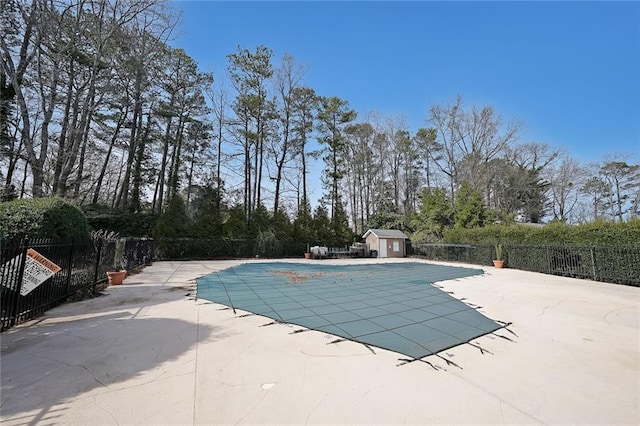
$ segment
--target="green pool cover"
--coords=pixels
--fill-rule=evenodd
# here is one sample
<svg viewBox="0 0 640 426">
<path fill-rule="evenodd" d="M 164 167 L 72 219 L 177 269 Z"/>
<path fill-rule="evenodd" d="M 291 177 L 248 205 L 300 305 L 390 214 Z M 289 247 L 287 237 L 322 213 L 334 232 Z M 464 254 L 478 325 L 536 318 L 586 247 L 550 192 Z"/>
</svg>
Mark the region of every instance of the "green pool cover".
<svg viewBox="0 0 640 426">
<path fill-rule="evenodd" d="M 458 345 L 499 329 L 504 326 L 480 314 L 477 310 L 430 284 L 439 281 L 465 277 L 484 273 L 479 269 L 412 263 L 344 265 L 285 263 L 256 263 L 238 265 L 197 279 L 197 297 L 274 319 L 280 322 L 294 324 L 404 354 L 414 359 L 419 359 Z"/>
</svg>

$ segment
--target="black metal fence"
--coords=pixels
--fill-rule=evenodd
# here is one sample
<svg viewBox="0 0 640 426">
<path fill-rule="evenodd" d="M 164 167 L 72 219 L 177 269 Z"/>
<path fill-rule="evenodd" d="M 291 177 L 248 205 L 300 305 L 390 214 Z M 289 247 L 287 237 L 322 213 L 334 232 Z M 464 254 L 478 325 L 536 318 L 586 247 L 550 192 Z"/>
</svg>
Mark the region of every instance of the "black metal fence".
<svg viewBox="0 0 640 426">
<path fill-rule="evenodd" d="M 106 281 L 106 272 L 121 267 L 128 270 L 151 263 L 153 252 L 152 239 L 123 239 L 118 241 L 75 242 L 71 241 L 29 240 L 0 242 L 0 328 L 4 330 L 34 317 L 70 299 L 85 297 L 96 292 L 97 287 Z M 28 249 L 33 249 L 62 269 L 26 295 L 21 295 L 21 289 L 24 284 L 24 274 Z"/>
<path fill-rule="evenodd" d="M 548 245 L 509 245 L 503 244 L 503 256 L 507 267 L 535 272 L 623 284 L 635 286 L 640 286 L 640 245 L 612 247 L 602 246 Z M 491 245 L 426 244 L 422 244 L 414 247 L 416 254 L 427 259 L 462 262 L 484 265 L 492 265 L 492 261 L 495 257 L 495 246 Z"/>
<path fill-rule="evenodd" d="M 344 241 L 316 242 L 265 240 L 240 240 L 218 239 L 214 240 L 182 239 L 161 240 L 141 239 L 123 239 L 118 241 L 78 242 L 56 242 L 48 240 L 26 240 L 15 242 L 0 242 L 0 325 L 3 330 L 30 319 L 70 299 L 83 297 L 96 292 L 97 287 L 106 281 L 106 272 L 115 269 L 131 270 L 139 266 L 150 264 L 154 258 L 162 260 L 182 260 L 263 257 L 269 258 L 300 257 L 311 246 L 343 246 L 350 243 Z M 637 286 L 640 286 L 640 245 L 619 247 L 579 246 L 503 245 L 503 254 L 506 266 L 516 269 Z M 422 244 L 412 247 L 408 254 L 414 253 L 427 259 L 463 262 L 490 266 L 495 256 L 495 246 L 487 245 Z M 28 248 L 33 249 L 63 269 L 26 295 L 20 294 Z"/>
</svg>

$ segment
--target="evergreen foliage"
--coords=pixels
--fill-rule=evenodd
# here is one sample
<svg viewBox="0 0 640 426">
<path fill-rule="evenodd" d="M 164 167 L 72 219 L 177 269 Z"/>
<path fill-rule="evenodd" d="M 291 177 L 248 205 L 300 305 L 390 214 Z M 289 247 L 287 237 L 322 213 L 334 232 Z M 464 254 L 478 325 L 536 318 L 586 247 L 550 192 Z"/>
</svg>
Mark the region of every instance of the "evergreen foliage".
<svg viewBox="0 0 640 426">
<path fill-rule="evenodd" d="M 226 238 L 246 238 L 248 234 L 246 222 L 244 212 L 243 205 L 237 205 L 228 210 L 226 215 L 227 217 L 223 227 L 223 236 Z"/>
<path fill-rule="evenodd" d="M 206 238 L 219 237 L 222 233 L 222 219 L 219 213 L 218 205 L 219 199 L 216 188 L 205 187 L 201 189 L 199 196 L 194 201 L 191 206 L 194 211 L 194 219 L 191 234 L 199 238 Z"/>
<path fill-rule="evenodd" d="M 338 241 L 352 241 L 354 236 L 352 231 L 349 226 L 348 219 L 342 202 L 339 196 L 336 204 L 334 216 L 331 224 L 332 234 L 332 239 Z"/>
<path fill-rule="evenodd" d="M 82 207 L 90 227 L 94 230 L 102 230 L 115 232 L 122 236 L 129 237 L 151 237 L 154 233 L 154 231 L 159 215 L 151 213 L 131 213 L 126 211 L 114 210 L 107 206 L 95 204 Z"/>
<path fill-rule="evenodd" d="M 373 216 L 367 223 L 367 229 L 393 229 L 400 230 L 406 233 L 411 233 L 412 229 L 405 215 L 395 212 L 385 212 L 383 211 Z"/>
<path fill-rule="evenodd" d="M 333 236 L 330 219 L 329 218 L 327 208 L 321 204 L 316 207 L 314 213 L 312 227 L 312 239 L 319 241 L 328 241 L 332 240 Z"/>
<path fill-rule="evenodd" d="M 56 197 L 21 199 L 0 203 L 0 239 L 27 238 L 40 238 L 89 240 L 90 229 L 85 215 L 79 207 L 73 203 Z"/>
<path fill-rule="evenodd" d="M 451 206 L 444 189 L 435 188 L 437 189 L 424 189 L 422 196 L 422 201 L 419 213 L 414 218 L 410 223 L 415 230 L 414 238 L 416 242 L 427 242 L 436 239 L 441 239 L 445 229 L 453 224 L 454 215 Z"/>
<path fill-rule="evenodd" d="M 291 236 L 293 240 L 300 241 L 311 241 L 313 232 L 312 223 L 313 219 L 310 208 L 308 203 L 303 203 L 298 210 L 297 215 L 292 225 L 291 232 Z"/>
<path fill-rule="evenodd" d="M 191 229 L 191 221 L 187 214 L 184 200 L 180 195 L 176 195 L 170 201 L 165 211 L 159 218 L 156 225 L 154 236 L 156 239 L 171 238 L 184 238 L 190 236 Z"/>
<path fill-rule="evenodd" d="M 473 228 L 483 226 L 487 215 L 482 196 L 479 191 L 473 189 L 471 185 L 466 180 L 458 191 L 457 196 L 455 215 L 455 227 L 462 228 Z"/>
<path fill-rule="evenodd" d="M 274 235 L 275 238 L 282 241 L 290 239 L 292 234 L 292 225 L 289 218 L 285 212 L 281 210 L 275 211 L 272 216 L 270 221 L 271 225 L 271 231 Z"/>
<path fill-rule="evenodd" d="M 528 244 L 532 245 L 559 244 L 592 245 L 610 246 L 623 245 L 638 245 L 640 241 L 640 219 L 633 219 L 626 222 L 597 221 L 580 225 L 570 225 L 559 222 L 555 222 L 544 226 L 535 226 L 523 224 L 500 225 L 496 224 L 483 227 L 468 229 L 459 227 L 445 230 L 442 242 L 460 244 L 495 244 L 496 241 L 500 241 L 504 244 Z"/>
<path fill-rule="evenodd" d="M 250 238 L 254 238 L 258 237 L 261 233 L 266 232 L 271 232 L 271 219 L 270 214 L 264 204 L 259 204 L 253 213 L 249 227 L 249 232 L 247 236 Z"/>
</svg>

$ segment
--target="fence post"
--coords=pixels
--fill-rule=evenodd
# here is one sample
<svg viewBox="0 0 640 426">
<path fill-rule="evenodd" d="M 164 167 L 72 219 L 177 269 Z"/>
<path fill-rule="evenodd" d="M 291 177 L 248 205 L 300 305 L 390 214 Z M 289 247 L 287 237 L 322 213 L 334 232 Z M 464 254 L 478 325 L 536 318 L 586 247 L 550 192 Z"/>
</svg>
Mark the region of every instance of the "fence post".
<svg viewBox="0 0 640 426">
<path fill-rule="evenodd" d="M 72 273 L 73 265 L 74 243 L 74 239 L 72 239 L 69 251 L 68 263 L 67 279 L 65 293 L 65 297 L 69 296 L 69 291 Z"/>
<path fill-rule="evenodd" d="M 18 312 L 19 308 L 20 294 L 24 274 L 24 270 L 26 265 L 26 259 L 29 243 L 29 239 L 24 239 L 23 244 L 21 256 L 19 264 L 19 268 L 17 284 L 15 291 L 13 307 L 13 312 L 11 312 L 11 316 L 10 323 L 9 327 L 13 327 L 16 323 L 17 318 L 19 314 Z"/>
<path fill-rule="evenodd" d="M 101 254 L 102 248 L 103 240 L 101 237 L 98 241 L 96 252 L 95 265 L 94 273 L 93 286 L 93 293 L 95 296 L 97 286 L 99 270 Z"/>
<path fill-rule="evenodd" d="M 593 245 L 590 245 L 590 252 L 591 262 L 593 277 L 594 281 L 597 281 L 597 276 L 596 271 L 595 260 L 594 249 Z"/>
</svg>

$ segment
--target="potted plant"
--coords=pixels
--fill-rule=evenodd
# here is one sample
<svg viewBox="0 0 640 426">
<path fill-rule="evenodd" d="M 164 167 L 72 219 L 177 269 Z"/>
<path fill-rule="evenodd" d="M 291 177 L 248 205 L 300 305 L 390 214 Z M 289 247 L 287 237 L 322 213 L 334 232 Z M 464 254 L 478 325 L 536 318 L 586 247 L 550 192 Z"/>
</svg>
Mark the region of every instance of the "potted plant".
<svg viewBox="0 0 640 426">
<path fill-rule="evenodd" d="M 124 252 L 126 241 L 126 239 L 116 239 L 113 268 L 113 269 L 107 272 L 107 274 L 109 285 L 121 285 L 123 281 L 126 276 L 127 272 L 123 265 L 124 261 Z"/>
<path fill-rule="evenodd" d="M 496 257 L 493 261 L 494 266 L 497 268 L 503 268 L 504 264 L 503 253 L 503 249 L 502 244 L 498 243 L 495 245 L 495 249 Z"/>
</svg>

